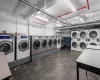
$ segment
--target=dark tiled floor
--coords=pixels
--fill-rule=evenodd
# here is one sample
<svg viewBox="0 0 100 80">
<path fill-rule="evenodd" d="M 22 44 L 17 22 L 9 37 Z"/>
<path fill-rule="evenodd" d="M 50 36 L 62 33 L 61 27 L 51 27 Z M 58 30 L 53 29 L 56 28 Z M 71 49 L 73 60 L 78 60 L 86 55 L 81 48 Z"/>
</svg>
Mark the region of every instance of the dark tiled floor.
<svg viewBox="0 0 100 80">
<path fill-rule="evenodd" d="M 29 63 L 26 64 L 19 67 L 10 71 L 12 71 L 13 78 L 12 76 L 11 80 L 15 79 L 13 80 L 76 80 L 76 65 L 75 61 L 80 54 L 80 52 L 71 51 L 65 50 L 60 51 L 58 52 L 45 57 L 33 62 Z M 96 75 L 88 72 L 88 80 L 99 80 L 99 76 Z M 80 69 L 80 80 L 87 80 L 85 73 L 87 73 L 84 70 Z"/>
</svg>

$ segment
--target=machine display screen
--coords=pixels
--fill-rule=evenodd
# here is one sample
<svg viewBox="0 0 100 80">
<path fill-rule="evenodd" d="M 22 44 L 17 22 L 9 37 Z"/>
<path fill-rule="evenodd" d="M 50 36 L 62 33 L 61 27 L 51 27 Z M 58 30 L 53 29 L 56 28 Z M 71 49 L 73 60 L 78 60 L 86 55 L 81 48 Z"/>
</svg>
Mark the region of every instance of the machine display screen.
<svg viewBox="0 0 100 80">
<path fill-rule="evenodd" d="M 21 36 L 21 38 L 27 38 L 27 36 Z"/>
<path fill-rule="evenodd" d="M 10 39 L 10 36 L 0 36 L 0 39 Z"/>
</svg>

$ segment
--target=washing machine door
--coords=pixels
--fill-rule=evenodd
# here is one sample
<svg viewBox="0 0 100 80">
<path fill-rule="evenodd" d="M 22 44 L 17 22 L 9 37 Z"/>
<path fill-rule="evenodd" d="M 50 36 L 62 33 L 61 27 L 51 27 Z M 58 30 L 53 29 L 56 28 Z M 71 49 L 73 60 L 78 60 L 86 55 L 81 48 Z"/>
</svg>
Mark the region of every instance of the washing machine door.
<svg viewBox="0 0 100 80">
<path fill-rule="evenodd" d="M 89 33 L 89 37 L 93 39 L 94 38 L 96 38 L 98 34 L 97 33 L 96 31 L 92 31 Z"/>
<path fill-rule="evenodd" d="M 61 40 L 61 44 L 63 44 L 64 40 L 62 38 Z"/>
<path fill-rule="evenodd" d="M 7 41 L 4 41 L 0 42 L 0 52 L 4 52 L 5 54 L 6 55 L 12 52 L 13 52 L 13 42 Z"/>
<path fill-rule="evenodd" d="M 35 40 L 33 43 L 33 47 L 36 51 L 37 50 L 40 48 L 40 41 L 39 40 Z"/>
<path fill-rule="evenodd" d="M 25 51 L 29 49 L 29 41 L 27 40 L 24 40 L 20 41 L 20 42 L 18 46 L 19 50 L 21 51 Z"/>
<path fill-rule="evenodd" d="M 51 48 L 52 44 L 52 40 L 50 39 L 48 44 Z"/>
<path fill-rule="evenodd" d="M 47 40 L 43 40 L 42 45 L 43 48 L 46 48 L 47 44 Z"/>
<path fill-rule="evenodd" d="M 60 39 L 58 39 L 58 44 L 60 44 Z"/>
<path fill-rule="evenodd" d="M 77 32 L 73 32 L 72 35 L 73 38 L 77 38 L 77 34 L 78 36 Z"/>
<path fill-rule="evenodd" d="M 80 38 L 86 38 L 86 32 L 82 31 L 80 34 Z"/>
<path fill-rule="evenodd" d="M 73 48 L 77 48 L 77 46 L 78 46 L 76 42 L 72 42 L 72 46 Z"/>
<path fill-rule="evenodd" d="M 83 49 L 85 49 L 87 45 L 85 44 L 87 43 L 81 42 L 80 44 L 80 48 Z"/>
<path fill-rule="evenodd" d="M 54 45 L 57 45 L 57 41 L 58 40 L 54 39 Z"/>
</svg>

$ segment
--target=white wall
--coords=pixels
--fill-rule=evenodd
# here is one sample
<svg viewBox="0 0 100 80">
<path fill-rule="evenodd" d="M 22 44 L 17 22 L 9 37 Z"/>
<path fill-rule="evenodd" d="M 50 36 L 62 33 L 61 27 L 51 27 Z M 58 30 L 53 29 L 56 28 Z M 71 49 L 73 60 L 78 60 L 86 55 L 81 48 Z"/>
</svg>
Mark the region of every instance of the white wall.
<svg viewBox="0 0 100 80">
<path fill-rule="evenodd" d="M 29 32 L 29 35 L 33 35 L 46 36 L 51 36 L 55 35 L 55 27 L 54 29 L 55 25 L 54 23 L 53 23 L 45 25 L 41 25 L 33 22 L 31 21 L 30 20 L 28 24 L 28 20 L 23 20 L 18 18 L 3 14 L 0 14 L 0 33 L 2 33 L 2 31 L 6 30 L 8 34 L 9 33 L 16 33 L 17 32 L 19 34 L 28 34 Z"/>
<path fill-rule="evenodd" d="M 15 33 L 16 31 L 16 18 L 6 15 L 2 13 L 1 15 L 0 13 L 0 32 L 1 34 L 4 30 L 8 32 L 6 33 Z"/>
</svg>

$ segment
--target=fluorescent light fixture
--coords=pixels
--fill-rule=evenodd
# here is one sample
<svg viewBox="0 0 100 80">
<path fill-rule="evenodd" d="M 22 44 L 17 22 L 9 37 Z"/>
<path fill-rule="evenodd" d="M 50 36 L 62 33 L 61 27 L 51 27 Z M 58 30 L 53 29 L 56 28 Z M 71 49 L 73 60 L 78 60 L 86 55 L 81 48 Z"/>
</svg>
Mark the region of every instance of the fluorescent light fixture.
<svg viewBox="0 0 100 80">
<path fill-rule="evenodd" d="M 83 22 L 85 21 L 81 18 L 79 18 L 81 22 Z"/>
<path fill-rule="evenodd" d="M 64 0 L 70 8 L 70 10 L 71 8 L 73 12 L 76 12 L 76 8 L 74 6 L 70 1 L 71 0 Z"/>
<path fill-rule="evenodd" d="M 40 16 L 36 15 L 35 16 L 35 17 L 44 21 L 48 22 L 49 20 Z"/>
<path fill-rule="evenodd" d="M 63 26 L 60 24 L 55 24 L 58 26 Z"/>
</svg>

